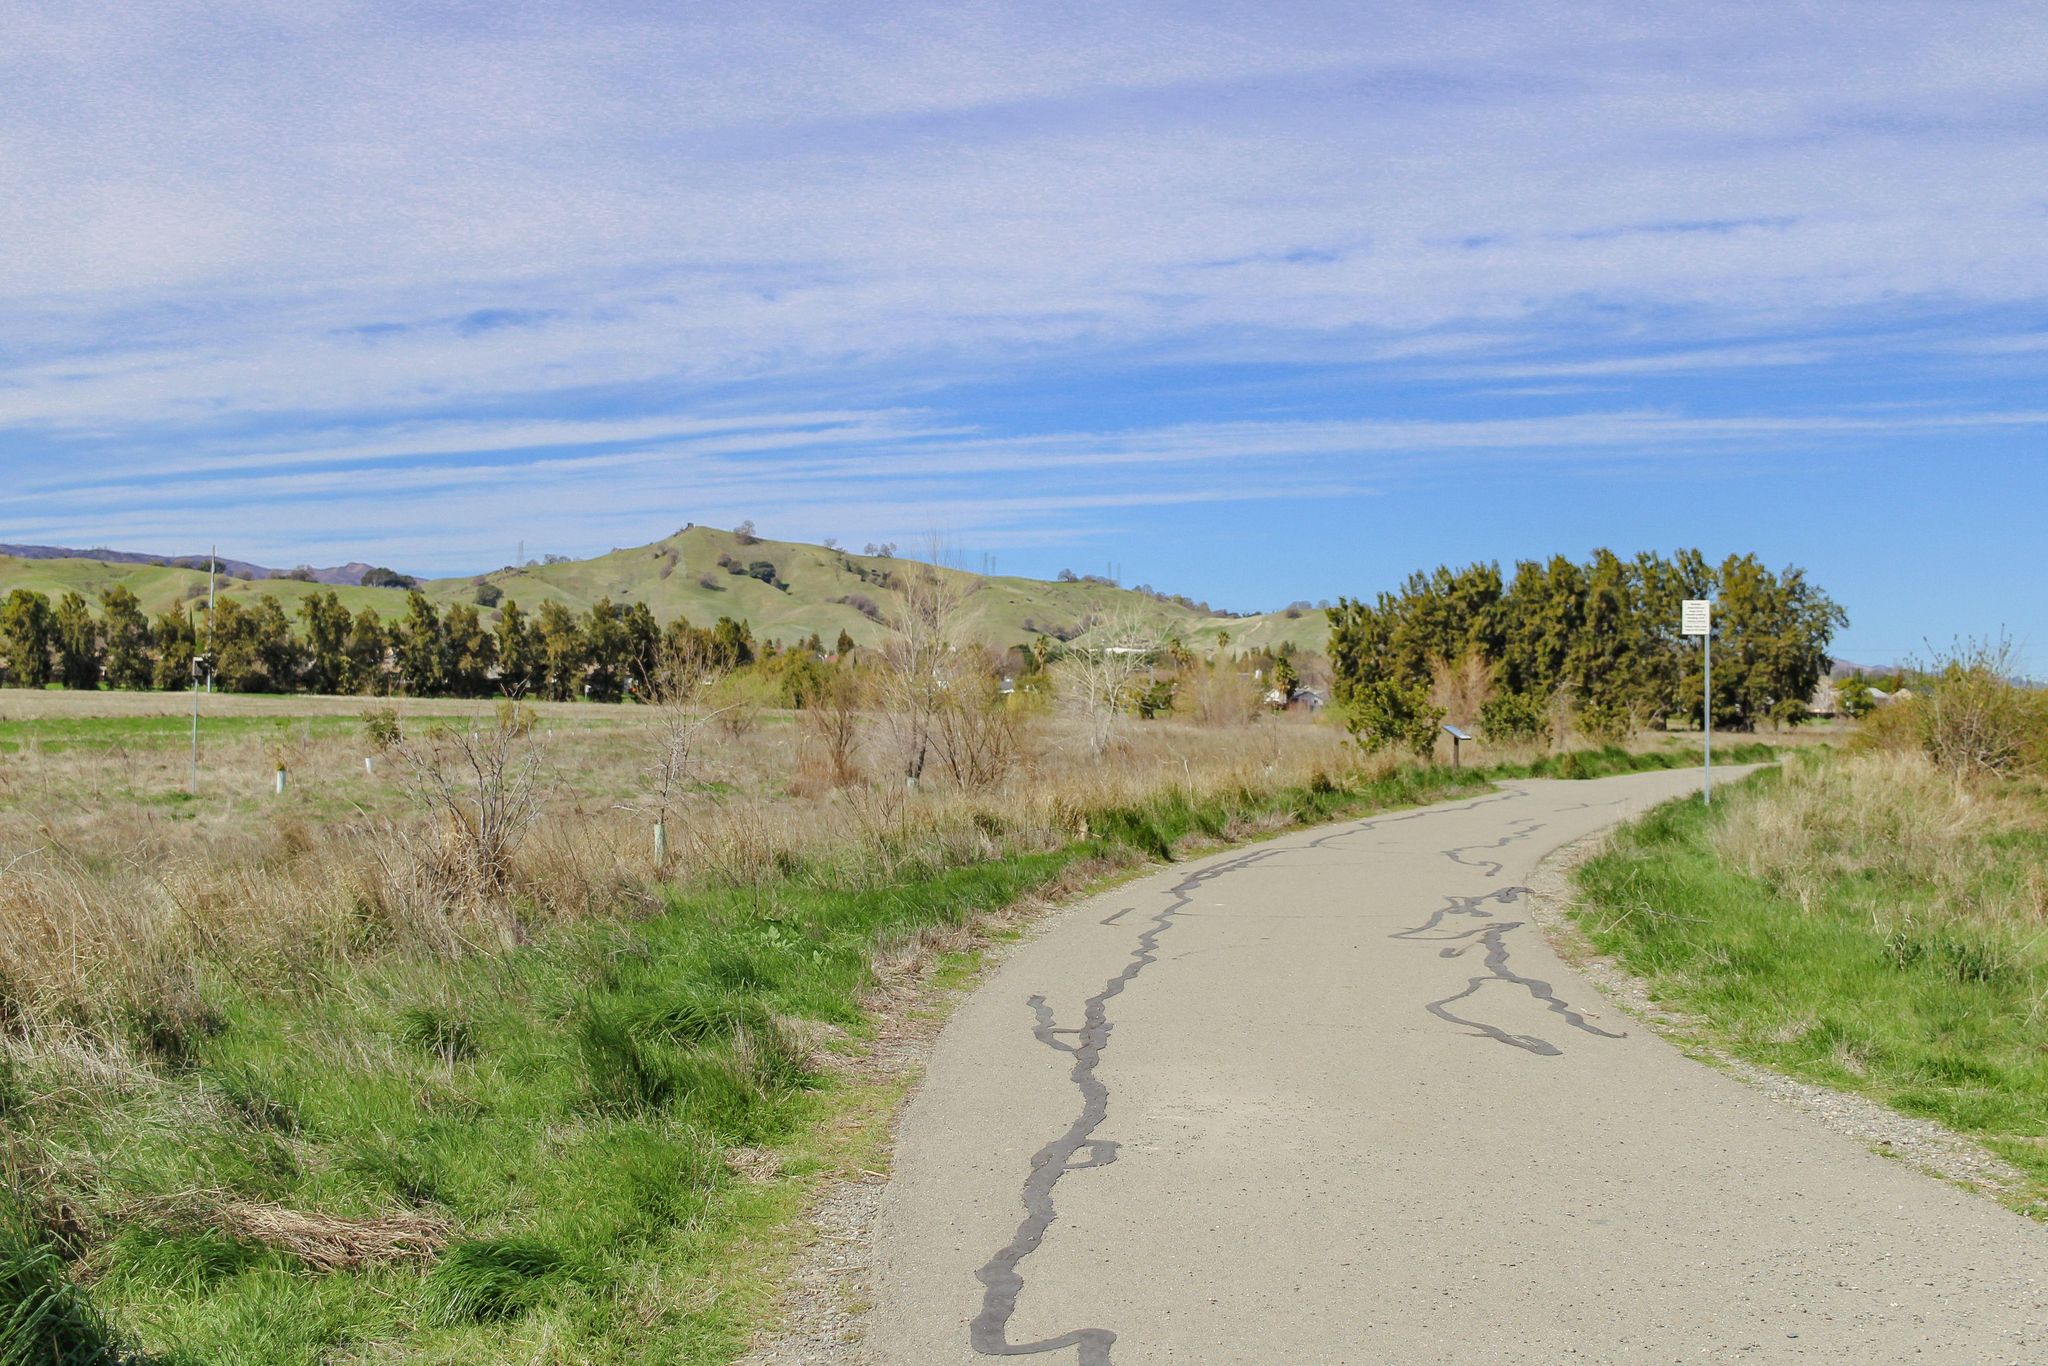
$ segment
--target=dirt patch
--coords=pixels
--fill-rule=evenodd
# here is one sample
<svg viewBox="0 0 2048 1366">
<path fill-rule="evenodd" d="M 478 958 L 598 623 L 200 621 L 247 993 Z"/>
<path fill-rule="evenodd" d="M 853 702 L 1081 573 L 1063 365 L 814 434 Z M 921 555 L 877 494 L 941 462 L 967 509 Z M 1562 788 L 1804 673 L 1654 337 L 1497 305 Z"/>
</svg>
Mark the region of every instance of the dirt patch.
<svg viewBox="0 0 2048 1366">
<path fill-rule="evenodd" d="M 1578 904 L 1571 871 L 1601 850 L 1610 834 L 1603 832 L 1565 846 L 1542 862 L 1528 881 L 1532 894 L 1523 901 L 1555 951 L 1616 1005 L 1692 1055 L 1716 1066 L 1761 1092 L 1883 1156 L 1896 1158 L 1927 1174 L 1960 1185 L 2037 1216 L 2043 1213 L 2030 1198 L 2027 1178 L 2019 1170 L 1978 1143 L 1935 1122 L 1906 1115 L 1869 1098 L 1798 1080 L 1731 1055 L 1711 1041 L 1705 1021 L 1653 1000 L 1646 984 L 1599 951 L 1567 914 Z"/>
</svg>

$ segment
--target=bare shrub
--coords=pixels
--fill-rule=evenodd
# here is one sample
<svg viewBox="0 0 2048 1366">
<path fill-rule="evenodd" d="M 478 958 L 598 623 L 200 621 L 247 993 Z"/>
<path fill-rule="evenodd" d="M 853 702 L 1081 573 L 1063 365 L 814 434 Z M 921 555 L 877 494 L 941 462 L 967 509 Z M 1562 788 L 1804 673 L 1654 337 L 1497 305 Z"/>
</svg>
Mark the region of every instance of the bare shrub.
<svg viewBox="0 0 2048 1366">
<path fill-rule="evenodd" d="M 1089 753 L 1099 755 L 1113 745 L 1122 718 L 1130 712 L 1151 674 L 1162 644 L 1156 632 L 1131 615 L 1121 614 L 1105 619 L 1087 645 L 1073 645 L 1052 665 L 1058 697 L 1086 726 Z"/>
<path fill-rule="evenodd" d="M 654 865 L 657 876 L 667 872 L 670 823 L 684 794 L 703 782 L 703 762 L 710 729 L 716 724 L 730 736 L 730 709 L 751 706 L 750 699 L 733 700 L 722 707 L 709 700 L 718 693 L 727 671 L 702 636 L 670 637 L 654 659 L 644 662 L 645 698 L 653 713 L 653 757 L 649 767 L 651 792 L 638 808 L 653 818 Z"/>
<path fill-rule="evenodd" d="M 842 666 L 828 671 L 805 691 L 798 717 L 804 769 L 799 776 L 810 780 L 816 786 L 832 789 L 848 788 L 862 780 L 859 762 L 864 681 L 853 669 Z"/>
<path fill-rule="evenodd" d="M 711 714 L 719 730 L 728 741 L 736 741 L 752 733 L 759 724 L 762 711 L 773 702 L 774 686 L 757 676 L 728 673 L 707 689 Z"/>
<path fill-rule="evenodd" d="M 1920 752 L 1945 771 L 1963 775 L 2008 776 L 2025 771 L 2048 772 L 2048 692 L 2014 682 L 2017 666 L 2016 651 L 2008 639 L 1991 641 L 1962 641 L 1922 672 L 1917 682 L 1861 719 L 1855 741 L 1858 751 Z"/>
<path fill-rule="evenodd" d="M 1478 730 L 1483 709 L 1495 693 L 1497 667 L 1475 646 L 1455 660 L 1437 659 L 1431 661 L 1430 704 L 1444 713 L 1445 719 L 1469 731 Z"/>
<path fill-rule="evenodd" d="M 1263 689 L 1258 682 L 1242 675 L 1231 660 L 1192 661 L 1181 670 L 1176 709 L 1198 724 L 1208 727 L 1229 727 L 1250 724 L 1259 716 L 1263 705 Z"/>
<path fill-rule="evenodd" d="M 427 815 L 437 829 L 423 865 L 443 891 L 454 897 L 483 898 L 503 893 L 510 879 L 513 855 L 526 830 L 542 812 L 547 787 L 544 754 L 516 710 L 485 723 L 475 718 L 469 724 L 441 722 L 428 727 L 418 738 L 399 742 L 393 749 L 400 759 L 400 781 L 412 802 Z"/>
<path fill-rule="evenodd" d="M 984 648 L 962 648 L 949 652 L 945 660 L 947 674 L 943 697 L 932 719 L 934 748 L 943 766 L 956 783 L 967 790 L 998 786 L 1014 770 L 1022 751 L 1022 715 L 1007 707 L 999 689 L 1000 656 Z"/>
<path fill-rule="evenodd" d="M 961 578 L 941 570 L 935 544 L 931 563 L 919 564 L 898 577 L 899 610 L 887 623 L 891 629 L 880 650 L 874 690 L 880 707 L 887 747 L 909 786 L 918 786 L 934 763 L 962 787 L 977 788 L 999 784 L 1014 767 L 1020 751 L 1019 718 L 1006 710 L 997 685 L 1001 662 L 997 653 L 965 640 L 959 615 L 968 593 Z"/>
<path fill-rule="evenodd" d="M 1939 766 L 1955 772 L 2010 775 L 2047 757 L 2042 746 L 2048 730 L 2048 698 L 2038 690 L 2023 688 L 2012 681 L 2017 671 L 2016 651 L 2009 639 L 1959 642 L 1933 673 L 1927 698 L 1919 701 L 1918 717 L 1926 751 Z"/>
<path fill-rule="evenodd" d="M 901 575 L 898 612 L 886 622 L 891 630 L 881 646 L 876 691 L 891 757 L 911 786 L 923 777 L 936 742 L 939 716 L 948 704 L 947 694 L 955 669 L 950 629 L 964 597 L 961 587 L 932 564 L 918 564 Z"/>
</svg>

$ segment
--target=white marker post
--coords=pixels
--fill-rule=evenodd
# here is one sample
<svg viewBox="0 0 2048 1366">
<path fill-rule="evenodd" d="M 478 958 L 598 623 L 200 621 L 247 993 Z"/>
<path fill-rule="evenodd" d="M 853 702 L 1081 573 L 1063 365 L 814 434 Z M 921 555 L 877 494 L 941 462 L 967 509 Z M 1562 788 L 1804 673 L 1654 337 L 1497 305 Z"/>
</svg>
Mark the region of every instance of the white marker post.
<svg viewBox="0 0 2048 1366">
<path fill-rule="evenodd" d="M 1711 704 L 1711 602 L 1707 600 L 1684 600 L 1682 607 L 1681 632 L 1686 636 L 1702 637 L 1704 656 L 1703 697 L 1703 804 L 1711 805 L 1711 743 L 1712 729 Z"/>
</svg>

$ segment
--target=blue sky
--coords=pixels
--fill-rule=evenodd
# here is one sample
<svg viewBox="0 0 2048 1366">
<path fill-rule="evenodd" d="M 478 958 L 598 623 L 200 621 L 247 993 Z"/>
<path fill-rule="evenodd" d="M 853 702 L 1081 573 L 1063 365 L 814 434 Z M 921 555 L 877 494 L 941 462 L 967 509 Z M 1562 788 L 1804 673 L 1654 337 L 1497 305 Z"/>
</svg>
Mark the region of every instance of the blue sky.
<svg viewBox="0 0 2048 1366">
<path fill-rule="evenodd" d="M 1806 566 L 1851 612 L 1839 653 L 1874 661 L 2005 628 L 2048 670 L 2041 536 L 2048 467 L 2048 10 L 2037 4 L 1272 4 L 133 4 L 100 9 L 0 2 L 0 540 L 224 552 L 279 563 L 365 559 L 432 574 L 647 542 L 689 521 L 858 544 L 943 534 L 960 563 L 1025 573 L 1102 569 L 1240 609 L 1377 591 L 1425 564 L 1691 545 Z"/>
</svg>

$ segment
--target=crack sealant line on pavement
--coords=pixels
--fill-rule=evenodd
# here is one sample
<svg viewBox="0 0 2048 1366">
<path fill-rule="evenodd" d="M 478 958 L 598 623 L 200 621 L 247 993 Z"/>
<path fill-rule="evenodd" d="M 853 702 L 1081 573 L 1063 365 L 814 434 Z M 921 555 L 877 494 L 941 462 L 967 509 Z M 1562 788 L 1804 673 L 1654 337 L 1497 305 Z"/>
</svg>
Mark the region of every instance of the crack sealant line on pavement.
<svg viewBox="0 0 2048 1366">
<path fill-rule="evenodd" d="M 1085 1004 L 1082 1026 L 1062 1028 L 1041 994 L 1028 998 L 1035 1017 L 1034 1036 L 1047 1046 L 1074 1056 L 1071 1076 L 1082 1097 L 1082 1110 L 1065 1133 L 1035 1153 L 1023 1192 L 1026 1215 L 1015 1236 L 976 1273 L 984 1288 L 982 1308 L 970 1325 L 971 1344 L 978 1353 L 991 1356 L 1033 1355 L 1077 1347 L 1079 1366 L 1110 1366 L 1115 1331 L 1104 1328 L 1082 1328 L 1033 1342 L 1012 1343 L 1007 1340 L 1008 1325 L 1025 1282 L 1018 1265 L 1038 1247 L 1057 1214 L 1053 1199 L 1054 1186 L 1066 1173 L 1106 1165 L 1116 1160 L 1117 1143 L 1091 1137 L 1107 1115 L 1109 1090 L 1095 1072 L 1111 1031 L 1106 1005 L 1157 958 L 1157 942 L 1202 884 L 1273 856 L 1277 849 L 1254 852 L 1192 873 L 1172 888 L 1172 900 L 1153 916 L 1125 967 Z M 1085 1148 L 1087 1160 L 1074 1161 Z"/>
<path fill-rule="evenodd" d="M 1464 854 L 1481 850 L 1504 849 L 1508 844 L 1527 839 L 1546 826 L 1528 818 L 1511 823 L 1525 828 L 1518 830 L 1511 829 L 1510 833 L 1491 843 L 1455 847 L 1441 851 L 1451 861 L 1465 867 L 1490 869 L 1484 875 L 1490 878 L 1496 877 L 1504 870 L 1504 861 L 1489 859 L 1471 861 L 1464 858 Z"/>
<path fill-rule="evenodd" d="M 1452 896 L 1422 924 L 1388 936 L 1397 940 L 1452 941 L 1439 954 L 1445 958 L 1464 956 L 1475 940 L 1485 946 L 1486 973 L 1469 978 L 1464 990 L 1426 1004 L 1425 1009 L 1439 1018 L 1475 1031 L 1477 1035 L 1542 1056 L 1562 1056 L 1561 1048 L 1535 1035 L 1513 1034 L 1495 1025 L 1458 1015 L 1448 1008 L 1456 1002 L 1474 996 L 1490 982 L 1504 982 L 1519 986 L 1578 1031 L 1610 1039 L 1626 1038 L 1593 1025 L 1580 1013 L 1559 997 L 1547 981 L 1518 974 L 1511 968 L 1507 933 L 1524 927 L 1525 922 L 1496 921 L 1482 903 L 1512 904 L 1532 889 L 1515 884 L 1473 896 Z M 1485 876 L 1496 877 L 1505 865 L 1495 860 L 1468 861 L 1460 855 L 1482 849 L 1496 849 L 1527 838 L 1547 827 L 1538 821 L 1524 820 L 1514 823 L 1526 827 L 1490 844 L 1462 846 L 1442 851 L 1446 857 L 1464 867 L 1492 869 Z M 1452 934 L 1433 933 L 1450 916 L 1472 916 L 1489 920 L 1489 924 Z"/>
<path fill-rule="evenodd" d="M 1107 1004 L 1157 959 L 1158 939 L 1193 902 L 1194 892 L 1203 884 L 1289 851 L 1276 847 L 1240 855 L 1190 873 L 1171 889 L 1171 901 L 1151 918 L 1124 968 L 1084 1005 L 1083 1025 L 1063 1028 L 1041 994 L 1027 999 L 1034 1016 L 1034 1036 L 1044 1045 L 1074 1057 L 1071 1077 L 1081 1094 L 1082 1109 L 1067 1131 L 1035 1153 L 1022 1194 L 1026 1214 L 1014 1237 L 975 1274 L 984 1288 L 982 1308 L 970 1324 L 970 1341 L 978 1355 L 1019 1357 L 1077 1348 L 1077 1366 L 1112 1366 L 1111 1350 L 1117 1333 L 1107 1328 L 1081 1328 L 1027 1343 L 1008 1342 L 1008 1328 L 1024 1285 L 1020 1264 L 1038 1248 L 1057 1215 L 1053 1189 L 1065 1174 L 1114 1163 L 1119 1144 L 1092 1136 L 1107 1116 L 1109 1090 L 1095 1073 L 1112 1028 L 1107 1018 Z M 1377 827 L 1525 796 L 1522 792 L 1510 791 L 1457 806 L 1433 806 L 1400 816 L 1371 818 L 1308 842 L 1312 848 Z M 1074 1160 L 1086 1149 L 1086 1160 Z"/>
</svg>

